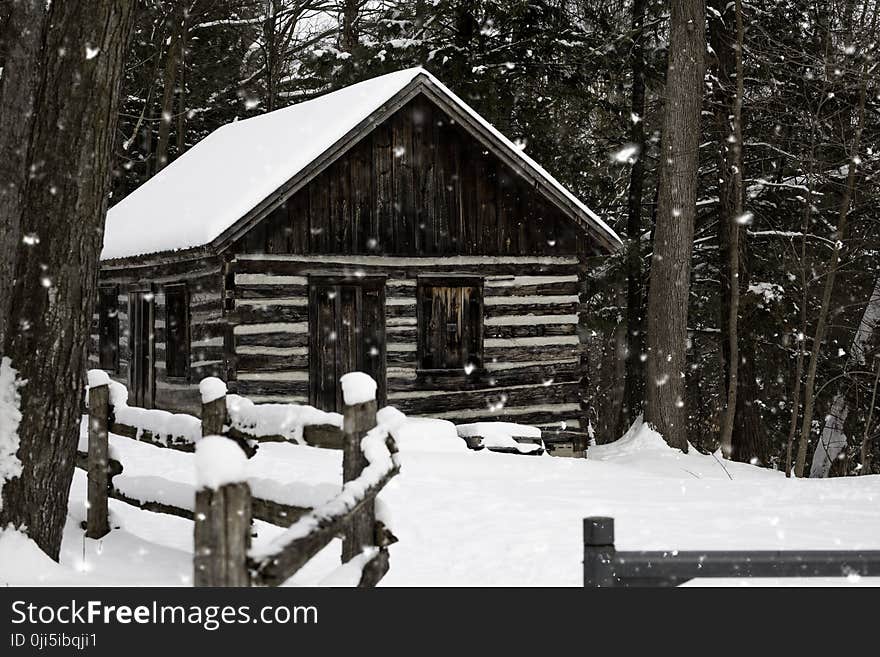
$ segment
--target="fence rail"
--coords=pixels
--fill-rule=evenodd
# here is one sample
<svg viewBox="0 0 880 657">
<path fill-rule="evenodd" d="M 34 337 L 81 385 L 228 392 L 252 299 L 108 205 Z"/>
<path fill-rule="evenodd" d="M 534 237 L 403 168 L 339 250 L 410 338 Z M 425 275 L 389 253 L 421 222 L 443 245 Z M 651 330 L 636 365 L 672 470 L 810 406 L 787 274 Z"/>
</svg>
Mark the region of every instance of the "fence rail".
<svg viewBox="0 0 880 657">
<path fill-rule="evenodd" d="M 315 509 L 253 497 L 246 481 L 226 484 L 215 490 L 203 487 L 195 490 L 193 508 L 183 508 L 157 500 L 138 500 L 118 489 L 112 479 L 124 471 L 124 464 L 110 458 L 109 432 L 148 442 L 158 447 L 193 452 L 196 444 L 191 440 L 155 437 L 143 428 L 115 422 L 109 383 L 89 387 L 88 451 L 77 452 L 77 466 L 88 472 L 88 511 L 85 530 L 89 538 L 100 538 L 109 532 L 108 499 L 112 498 L 145 510 L 194 519 L 194 582 L 196 586 L 226 586 L 279 585 L 289 578 L 334 538 L 343 537 L 343 563 L 360 556 L 362 565 L 360 586 L 374 586 L 388 570 L 388 546 L 397 539 L 375 516 L 375 500 L 378 493 L 399 471 L 393 438 L 385 434 L 380 437 L 388 458 L 384 463 L 371 463 L 362 447 L 363 439 L 376 428 L 376 401 L 345 407 L 341 445 L 343 449 L 343 488 L 336 498 Z M 236 443 L 249 459 L 255 454 L 254 438 L 238 431 L 229 436 L 226 397 L 222 395 L 202 404 L 201 435 L 220 435 Z M 255 556 L 250 554 L 251 521 L 254 517 L 289 529 L 270 548 Z"/>
<path fill-rule="evenodd" d="M 340 495 L 321 507 L 304 516 L 288 529 L 289 537 L 282 536 L 277 548 L 249 562 L 255 582 L 265 585 L 278 585 L 287 579 L 337 536 L 344 535 L 343 561 L 348 561 L 372 546 L 380 549 L 373 559 L 380 559 L 372 568 L 380 567 L 383 560 L 387 571 L 387 546 L 396 540 L 383 524 L 375 519 L 375 497 L 399 471 L 399 467 L 393 463 L 376 476 L 369 476 L 364 466 L 344 485 Z M 348 433 L 350 416 L 356 417 L 358 422 L 369 421 L 370 416 L 375 427 L 375 401 L 345 409 L 347 433 L 351 438 L 346 445 L 359 443 L 358 432 Z M 301 527 L 311 527 L 304 536 L 296 536 Z M 347 465 L 355 472 L 359 464 L 344 464 L 344 473 Z M 393 452 L 393 441 L 388 452 Z"/>
<path fill-rule="evenodd" d="M 606 517 L 584 518 L 584 587 L 652 587 L 675 586 L 696 578 L 786 577 L 823 577 L 880 576 L 880 550 L 738 551 L 616 551 L 614 544 L 614 519 Z"/>
</svg>

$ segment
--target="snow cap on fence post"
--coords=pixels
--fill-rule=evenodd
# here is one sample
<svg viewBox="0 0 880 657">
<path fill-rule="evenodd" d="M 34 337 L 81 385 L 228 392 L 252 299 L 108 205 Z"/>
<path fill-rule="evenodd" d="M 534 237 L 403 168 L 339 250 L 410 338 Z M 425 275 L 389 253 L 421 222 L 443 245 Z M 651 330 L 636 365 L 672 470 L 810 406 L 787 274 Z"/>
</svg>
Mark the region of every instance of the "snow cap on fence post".
<svg viewBox="0 0 880 657">
<path fill-rule="evenodd" d="M 104 370 L 96 369 L 90 369 L 87 373 L 88 386 L 90 389 L 106 385 L 109 385 L 111 380 L 108 374 Z"/>
<path fill-rule="evenodd" d="M 203 404 L 207 404 L 227 395 L 227 387 L 224 381 L 216 377 L 206 377 L 201 380 L 199 384 L 199 389 L 201 396 L 201 400 Z"/>
<path fill-rule="evenodd" d="M 206 377 L 200 381 L 199 388 L 202 402 L 201 415 L 203 436 L 214 435 L 223 433 L 227 418 L 226 398 L 227 390 L 225 382 L 215 377 Z"/>
<path fill-rule="evenodd" d="M 204 437 L 196 444 L 195 451 L 196 473 L 197 488 L 217 490 L 227 484 L 246 482 L 247 456 L 235 441 L 223 436 L 210 435 Z"/>
<path fill-rule="evenodd" d="M 220 435 L 206 435 L 196 445 L 195 452 L 197 488 L 194 509 L 194 586 L 249 586 L 251 582 L 247 562 L 247 554 L 250 546 L 251 506 L 251 493 L 246 481 L 247 457 L 235 441 Z"/>
<path fill-rule="evenodd" d="M 371 376 L 365 373 L 355 371 L 343 375 L 340 380 L 342 387 L 344 403 L 349 406 L 365 403 L 376 399 L 377 383 Z"/>
</svg>

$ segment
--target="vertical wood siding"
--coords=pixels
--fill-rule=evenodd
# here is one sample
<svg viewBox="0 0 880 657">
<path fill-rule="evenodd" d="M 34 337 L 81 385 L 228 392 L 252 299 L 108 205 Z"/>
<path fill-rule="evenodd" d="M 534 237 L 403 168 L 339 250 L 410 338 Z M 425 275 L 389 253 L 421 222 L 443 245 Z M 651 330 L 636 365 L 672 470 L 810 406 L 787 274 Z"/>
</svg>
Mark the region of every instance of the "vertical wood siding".
<svg viewBox="0 0 880 657">
<path fill-rule="evenodd" d="M 568 217 L 475 140 L 425 97 L 417 97 L 379 126 L 239 240 L 234 249 L 236 253 L 443 255 L 556 255 L 598 251 Z"/>
</svg>

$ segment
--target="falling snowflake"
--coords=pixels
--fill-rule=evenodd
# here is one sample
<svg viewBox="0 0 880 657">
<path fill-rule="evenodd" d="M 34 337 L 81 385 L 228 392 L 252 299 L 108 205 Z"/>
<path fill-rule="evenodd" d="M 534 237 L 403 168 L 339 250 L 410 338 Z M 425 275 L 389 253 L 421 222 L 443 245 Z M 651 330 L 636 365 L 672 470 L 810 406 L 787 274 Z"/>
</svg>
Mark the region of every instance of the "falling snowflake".
<svg viewBox="0 0 880 657">
<path fill-rule="evenodd" d="M 631 164 L 635 162 L 640 152 L 640 145 L 632 143 L 628 143 L 611 154 L 611 161 L 618 163 L 627 163 Z"/>
</svg>

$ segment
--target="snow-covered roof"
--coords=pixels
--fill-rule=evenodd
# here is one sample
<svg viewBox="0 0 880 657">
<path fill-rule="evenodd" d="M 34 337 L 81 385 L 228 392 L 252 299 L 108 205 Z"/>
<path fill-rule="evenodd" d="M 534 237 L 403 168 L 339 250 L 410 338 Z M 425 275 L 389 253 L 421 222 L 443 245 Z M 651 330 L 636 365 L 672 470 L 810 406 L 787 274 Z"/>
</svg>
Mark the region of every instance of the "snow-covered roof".
<svg viewBox="0 0 880 657">
<path fill-rule="evenodd" d="M 489 134 L 496 144 L 568 200 L 604 239 L 606 243 L 619 244 L 620 240 L 613 230 L 538 164 L 500 133 L 436 78 L 422 68 L 412 68 L 373 78 L 296 105 L 220 127 L 110 209 L 107 215 L 102 260 L 204 246 L 210 244 L 276 191 L 410 85 L 420 83 L 463 111 Z"/>
</svg>

